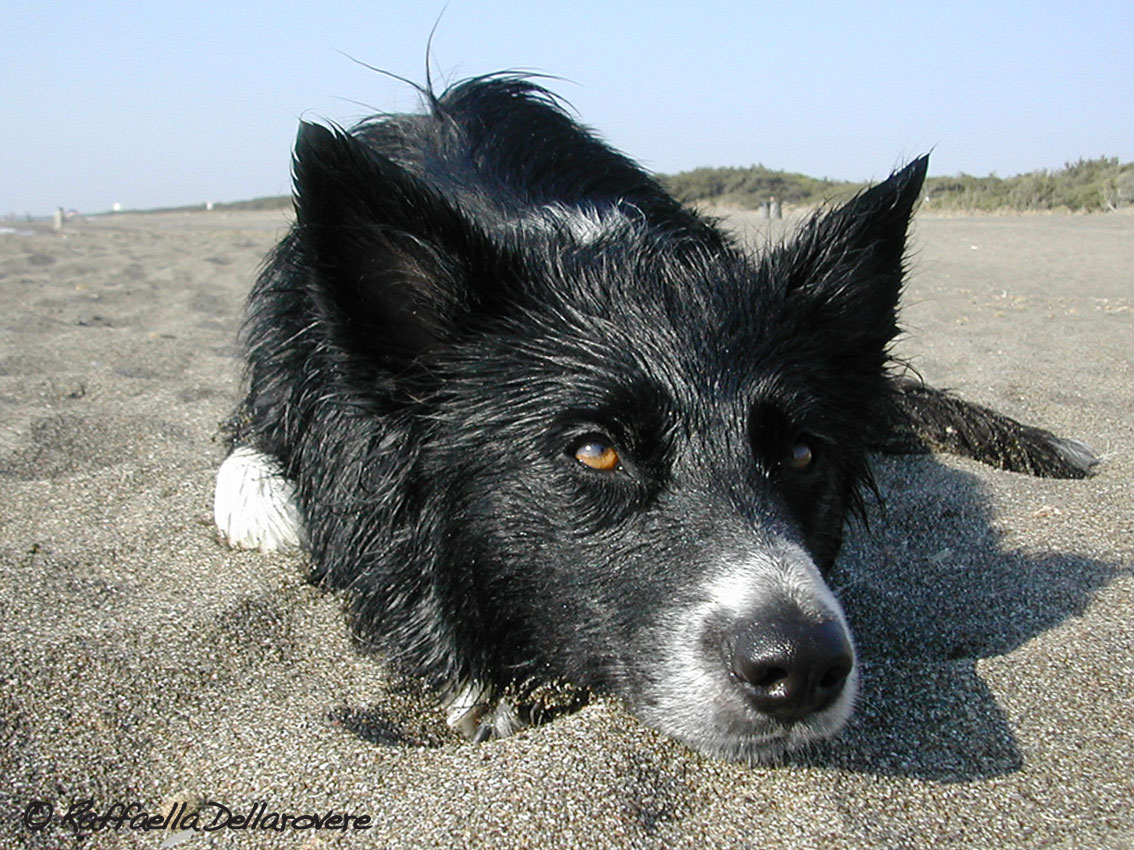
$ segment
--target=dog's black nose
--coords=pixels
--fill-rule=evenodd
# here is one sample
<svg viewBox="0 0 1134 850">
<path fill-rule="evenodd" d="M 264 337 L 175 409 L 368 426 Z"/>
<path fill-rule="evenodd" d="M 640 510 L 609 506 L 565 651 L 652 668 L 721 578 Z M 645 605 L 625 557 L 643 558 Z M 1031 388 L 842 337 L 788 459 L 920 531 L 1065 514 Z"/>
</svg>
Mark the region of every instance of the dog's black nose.
<svg viewBox="0 0 1134 850">
<path fill-rule="evenodd" d="M 816 623 L 794 618 L 767 620 L 744 626 L 736 632 L 731 651 L 731 671 L 744 690 L 748 699 L 757 710 L 784 723 L 791 723 L 830 706 L 841 693 L 854 664 L 854 655 L 845 629 L 839 622 L 831 620 Z"/>
</svg>

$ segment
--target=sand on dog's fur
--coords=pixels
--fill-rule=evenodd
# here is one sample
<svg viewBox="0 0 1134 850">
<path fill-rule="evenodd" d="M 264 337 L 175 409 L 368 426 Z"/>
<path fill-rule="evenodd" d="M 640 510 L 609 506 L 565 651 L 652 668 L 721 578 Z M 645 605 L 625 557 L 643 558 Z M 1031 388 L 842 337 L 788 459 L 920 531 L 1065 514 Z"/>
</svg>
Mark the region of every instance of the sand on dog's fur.
<svg viewBox="0 0 1134 850">
<path fill-rule="evenodd" d="M 751 768 L 697 756 L 603 702 L 511 739 L 471 746 L 448 734 L 435 702 L 351 645 L 338 600 L 305 584 L 302 557 L 227 551 L 210 524 L 212 477 L 225 451 L 215 433 L 240 393 L 234 341 L 241 304 L 257 264 L 286 225 L 282 212 L 104 217 L 52 233 L 0 234 L 0 558 L 2 580 L 0 729 L 0 845 L 44 848 L 75 845 L 62 821 L 68 808 L 90 797 L 99 812 L 120 801 L 162 816 L 182 802 L 298 816 L 335 812 L 370 818 L 351 847 L 788 847 L 813 848 L 1126 847 L 1134 843 L 1134 461 L 1132 455 L 1134 300 L 1134 215 L 918 218 L 901 351 L 930 382 L 1093 445 L 1105 459 L 1098 476 L 1085 481 L 1037 480 L 950 458 L 881 459 L 877 470 L 886 508 L 871 508 L 870 531 L 854 528 L 832 580 L 855 629 L 865 667 L 860 709 L 843 736 L 779 767 Z M 183 846 L 322 847 L 344 838 L 341 830 L 267 830 L 197 834 Z M 165 836 L 111 823 L 82 846 L 156 848 Z M 40 832 L 22 821 L 37 800 L 54 806 L 54 820 Z"/>
</svg>

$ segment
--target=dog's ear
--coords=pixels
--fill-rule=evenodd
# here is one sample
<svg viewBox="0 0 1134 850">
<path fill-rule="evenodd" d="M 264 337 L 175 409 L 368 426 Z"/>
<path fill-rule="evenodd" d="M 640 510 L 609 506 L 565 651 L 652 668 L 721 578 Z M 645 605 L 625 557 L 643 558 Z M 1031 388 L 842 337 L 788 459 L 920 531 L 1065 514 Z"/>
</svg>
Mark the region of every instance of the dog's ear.
<svg viewBox="0 0 1134 850">
<path fill-rule="evenodd" d="M 920 157 L 879 184 L 863 192 L 839 208 L 811 219 L 801 230 L 793 244 L 771 254 L 765 271 L 785 285 L 790 314 L 801 319 L 800 333 L 813 337 L 825 350 L 842 352 L 851 368 L 873 369 L 874 362 L 881 366 L 888 344 L 897 333 L 897 307 L 904 275 L 907 229 L 920 195 L 927 168 L 927 157 Z M 866 358 L 855 364 L 855 357 Z"/>
<path fill-rule="evenodd" d="M 504 258 L 480 230 L 412 174 L 343 131 L 303 122 L 298 135 L 293 162 L 298 244 L 311 275 L 307 289 L 328 335 L 351 354 L 369 356 L 385 368 L 398 369 L 449 336 L 469 312 L 493 309 L 487 302 L 500 296 L 507 275 Z"/>
</svg>

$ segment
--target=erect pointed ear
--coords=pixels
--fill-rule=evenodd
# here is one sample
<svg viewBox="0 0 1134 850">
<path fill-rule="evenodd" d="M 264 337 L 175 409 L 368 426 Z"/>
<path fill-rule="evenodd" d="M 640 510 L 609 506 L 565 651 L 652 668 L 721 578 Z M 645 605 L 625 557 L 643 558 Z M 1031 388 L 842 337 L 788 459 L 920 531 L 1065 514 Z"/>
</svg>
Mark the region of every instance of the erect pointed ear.
<svg viewBox="0 0 1134 850">
<path fill-rule="evenodd" d="M 857 354 L 881 365 L 887 345 L 897 332 L 897 304 L 902 288 L 907 231 L 926 175 L 928 157 L 923 156 L 833 211 L 814 217 L 803 227 L 793 243 L 769 256 L 767 272 L 782 281 L 792 310 L 806 325 L 799 330 L 824 338 L 852 358 Z"/>
<path fill-rule="evenodd" d="M 498 296 L 504 261 L 487 236 L 422 181 L 347 133 L 304 122 L 298 134 L 293 163 L 298 242 L 308 271 L 308 291 L 327 336 L 351 354 L 369 356 L 388 369 L 406 363 L 451 335 L 469 313 L 487 306 L 482 302 Z"/>
</svg>

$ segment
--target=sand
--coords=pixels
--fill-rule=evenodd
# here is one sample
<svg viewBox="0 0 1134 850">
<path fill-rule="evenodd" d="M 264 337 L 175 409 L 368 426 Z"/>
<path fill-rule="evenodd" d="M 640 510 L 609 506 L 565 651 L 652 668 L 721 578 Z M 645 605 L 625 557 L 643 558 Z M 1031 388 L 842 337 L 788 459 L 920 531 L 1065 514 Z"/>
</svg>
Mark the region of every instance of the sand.
<svg viewBox="0 0 1134 850">
<path fill-rule="evenodd" d="M 218 543 L 211 522 L 212 477 L 224 451 L 215 433 L 240 392 L 234 340 L 242 300 L 260 259 L 285 226 L 283 213 L 110 216 L 67 225 L 62 232 L 0 233 L 0 676 L 0 847 L 70 847 L 86 799 L 93 813 L 136 803 L 121 826 L 107 820 L 82 847 L 157 847 L 173 833 L 141 829 L 147 813 L 159 825 L 172 809 L 212 825 L 221 806 L 248 816 L 254 827 L 181 835 L 185 847 L 468 847 L 1117 848 L 1134 846 L 1134 432 L 1134 277 L 1134 215 L 918 218 L 902 350 L 931 382 L 1093 445 L 1105 461 L 1095 477 L 1082 481 L 1038 480 L 943 456 L 878 460 L 885 510 L 871 508 L 870 529 L 854 528 L 833 579 L 861 643 L 864 679 L 861 707 L 843 736 L 779 767 L 752 768 L 702 757 L 643 727 L 612 702 L 601 702 L 512 739 L 472 746 L 450 735 L 433 700 L 350 646 L 339 600 L 304 584 L 302 557 L 229 551 Z M 753 216 L 738 216 L 738 227 L 760 227 Z"/>
</svg>

